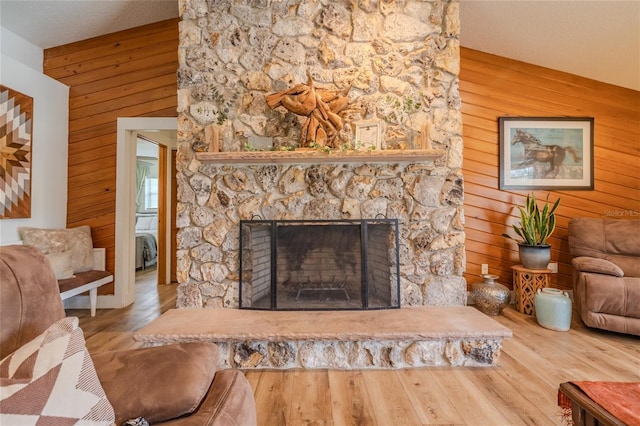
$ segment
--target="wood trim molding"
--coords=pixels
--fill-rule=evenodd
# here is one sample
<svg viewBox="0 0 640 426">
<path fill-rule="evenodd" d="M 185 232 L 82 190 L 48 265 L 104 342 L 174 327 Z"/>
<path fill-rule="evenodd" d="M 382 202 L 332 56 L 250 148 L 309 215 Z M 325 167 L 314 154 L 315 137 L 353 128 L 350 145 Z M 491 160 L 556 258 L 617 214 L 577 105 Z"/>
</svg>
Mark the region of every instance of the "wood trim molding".
<svg viewBox="0 0 640 426">
<path fill-rule="evenodd" d="M 432 149 L 428 150 L 394 150 L 372 151 L 352 151 L 329 153 L 318 151 L 270 151 L 266 152 L 260 151 L 220 152 L 196 152 L 196 157 L 199 161 L 223 164 L 285 164 L 289 163 L 304 164 L 333 163 L 353 163 L 360 162 L 371 163 L 394 162 L 410 162 L 433 161 L 445 155 L 444 150 Z"/>
</svg>

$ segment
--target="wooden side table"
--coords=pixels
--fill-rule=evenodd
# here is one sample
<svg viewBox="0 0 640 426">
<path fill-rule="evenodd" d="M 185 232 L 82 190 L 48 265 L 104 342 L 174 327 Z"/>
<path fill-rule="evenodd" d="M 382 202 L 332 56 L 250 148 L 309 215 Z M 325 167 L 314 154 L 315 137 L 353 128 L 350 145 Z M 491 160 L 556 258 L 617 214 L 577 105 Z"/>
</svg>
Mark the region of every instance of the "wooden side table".
<svg viewBox="0 0 640 426">
<path fill-rule="evenodd" d="M 534 300 L 537 290 L 543 288 L 548 287 L 550 283 L 550 275 L 553 271 L 549 269 L 527 269 L 520 265 L 510 267 L 513 271 L 513 276 L 514 290 L 516 301 L 516 311 L 532 316 L 535 313 L 534 308 Z"/>
<path fill-rule="evenodd" d="M 617 418 L 584 392 L 580 387 L 570 382 L 565 382 L 560 384 L 559 389 L 559 406 L 564 409 L 570 407 L 573 423 L 575 426 L 588 425 L 601 425 L 624 426 L 626 423 Z M 568 399 L 569 406 L 564 406 L 567 404 L 566 399 Z"/>
</svg>

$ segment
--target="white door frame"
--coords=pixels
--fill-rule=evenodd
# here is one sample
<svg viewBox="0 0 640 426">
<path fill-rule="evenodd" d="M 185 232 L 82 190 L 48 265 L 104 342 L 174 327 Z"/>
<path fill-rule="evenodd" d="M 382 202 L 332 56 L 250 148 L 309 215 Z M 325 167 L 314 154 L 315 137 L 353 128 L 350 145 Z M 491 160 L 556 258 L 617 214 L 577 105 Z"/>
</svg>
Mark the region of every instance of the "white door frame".
<svg viewBox="0 0 640 426">
<path fill-rule="evenodd" d="M 132 183 L 135 179 L 136 157 L 136 137 L 138 131 L 159 130 L 177 130 L 177 117 L 145 117 L 143 118 L 117 118 L 117 154 L 115 244 L 115 269 L 114 274 L 115 294 L 111 296 L 99 296 L 98 306 L 106 308 L 118 308 L 126 306 L 134 302 L 135 296 L 135 238 L 135 222 L 134 217 L 131 213 L 135 204 L 135 191 Z M 162 244 L 166 251 L 167 270 L 170 270 L 170 244 Z M 170 235 L 170 221 L 166 220 L 167 231 L 166 235 Z M 167 197 L 167 213 L 169 213 L 170 205 L 170 197 Z M 170 190 L 170 182 L 167 182 L 167 194 Z M 171 161 L 171 156 L 167 155 L 167 161 Z"/>
</svg>

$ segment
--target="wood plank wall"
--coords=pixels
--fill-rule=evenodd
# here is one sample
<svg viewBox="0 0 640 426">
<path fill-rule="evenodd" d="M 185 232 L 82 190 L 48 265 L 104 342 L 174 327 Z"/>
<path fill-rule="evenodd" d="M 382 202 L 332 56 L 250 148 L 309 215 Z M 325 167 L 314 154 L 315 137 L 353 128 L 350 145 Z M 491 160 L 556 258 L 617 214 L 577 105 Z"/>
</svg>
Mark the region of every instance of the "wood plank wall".
<svg viewBox="0 0 640 426">
<path fill-rule="evenodd" d="M 177 117 L 178 19 L 164 21 L 44 50 L 44 73 L 70 87 L 69 112 L 69 145 L 67 227 L 91 225 L 94 247 L 106 247 L 107 257 L 106 262 L 107 270 L 114 272 L 115 244 L 116 167 L 117 117 Z M 103 290 L 100 294 L 113 294 L 112 286 Z"/>
<path fill-rule="evenodd" d="M 467 259 L 466 277 L 468 285 L 479 280 L 482 263 L 489 264 L 489 272 L 501 276 L 500 281 L 512 285 L 511 266 L 518 263 L 517 244 L 500 236 L 509 230 L 508 225 L 518 222 L 517 213 L 513 206 L 523 204 L 527 191 L 499 191 L 499 149 L 498 116 L 553 116 L 594 117 L 594 167 L 595 187 L 593 191 L 535 191 L 537 198 L 545 198 L 549 192 L 551 201 L 561 197 L 557 229 L 550 242 L 552 246 L 552 261 L 560 264 L 558 274 L 552 274 L 552 286 L 570 290 L 572 269 L 567 237 L 568 221 L 574 217 L 614 217 L 639 219 L 640 211 L 640 92 L 615 86 L 473 50 L 462 48 L 461 55 L 460 91 L 462 100 L 464 153 L 466 255 Z"/>
</svg>

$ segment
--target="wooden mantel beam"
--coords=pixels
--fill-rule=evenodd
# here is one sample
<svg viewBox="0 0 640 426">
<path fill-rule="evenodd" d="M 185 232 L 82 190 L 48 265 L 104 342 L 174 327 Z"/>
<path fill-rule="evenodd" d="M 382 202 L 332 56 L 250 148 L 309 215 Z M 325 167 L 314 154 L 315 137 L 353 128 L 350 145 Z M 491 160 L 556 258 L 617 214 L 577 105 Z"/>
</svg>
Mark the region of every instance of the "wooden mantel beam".
<svg viewBox="0 0 640 426">
<path fill-rule="evenodd" d="M 433 161 L 444 156 L 445 151 L 436 149 L 424 150 L 393 150 L 371 151 L 342 151 L 328 153 L 316 150 L 310 151 L 250 151 L 228 152 L 196 152 L 196 157 L 199 161 L 223 164 L 288 164 L 292 163 L 301 164 L 336 163 L 383 163 Z"/>
</svg>

